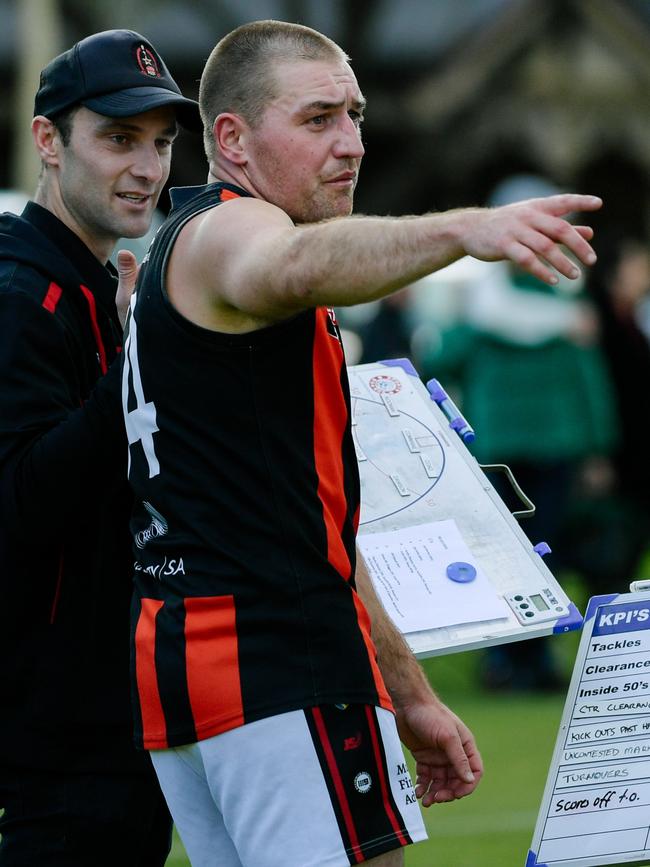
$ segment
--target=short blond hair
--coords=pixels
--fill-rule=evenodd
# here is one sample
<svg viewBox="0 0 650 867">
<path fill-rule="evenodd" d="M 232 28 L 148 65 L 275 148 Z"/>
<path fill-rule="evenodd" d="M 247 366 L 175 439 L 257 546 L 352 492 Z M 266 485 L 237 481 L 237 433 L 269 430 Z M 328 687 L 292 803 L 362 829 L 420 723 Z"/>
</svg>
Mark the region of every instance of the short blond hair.
<svg viewBox="0 0 650 867">
<path fill-rule="evenodd" d="M 212 131 L 216 117 L 223 112 L 237 113 L 252 127 L 259 123 L 267 106 L 276 95 L 276 84 L 273 68 L 274 63 L 290 60 L 320 60 L 327 59 L 349 61 L 348 57 L 336 43 L 316 30 L 302 25 L 272 20 L 262 20 L 243 25 L 230 32 L 216 45 L 206 63 L 201 79 L 199 91 L 199 106 L 204 128 L 204 145 L 208 160 L 213 160 L 215 147 Z"/>
</svg>

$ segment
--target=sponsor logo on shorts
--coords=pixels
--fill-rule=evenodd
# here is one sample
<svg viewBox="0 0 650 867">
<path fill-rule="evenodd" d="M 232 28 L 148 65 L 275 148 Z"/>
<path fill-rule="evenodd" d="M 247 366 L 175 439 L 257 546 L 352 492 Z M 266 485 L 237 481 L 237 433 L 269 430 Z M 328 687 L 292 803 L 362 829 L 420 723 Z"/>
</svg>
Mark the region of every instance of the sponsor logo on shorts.
<svg viewBox="0 0 650 867">
<path fill-rule="evenodd" d="M 361 746 L 362 740 L 362 736 L 359 731 L 355 736 L 345 738 L 344 740 L 343 747 L 344 751 L 348 751 L 357 749 Z"/>
<path fill-rule="evenodd" d="M 372 779 L 369 773 L 364 771 L 357 774 L 354 779 L 354 786 L 357 792 L 361 794 L 367 794 L 370 790 L 372 786 Z"/>
<path fill-rule="evenodd" d="M 337 703 L 336 705 L 335 703 L 335 708 L 342 711 L 348 709 L 349 705 L 345 703 Z"/>
</svg>

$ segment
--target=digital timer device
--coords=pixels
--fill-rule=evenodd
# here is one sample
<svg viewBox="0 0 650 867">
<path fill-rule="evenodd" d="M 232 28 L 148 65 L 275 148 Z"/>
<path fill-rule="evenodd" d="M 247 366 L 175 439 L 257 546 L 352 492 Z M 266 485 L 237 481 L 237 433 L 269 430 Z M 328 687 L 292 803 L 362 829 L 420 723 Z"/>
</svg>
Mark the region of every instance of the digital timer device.
<svg viewBox="0 0 650 867">
<path fill-rule="evenodd" d="M 533 593 L 518 592 L 506 594 L 504 598 L 522 624 L 537 623 L 549 620 L 555 620 L 567 614 L 567 610 L 553 594 L 549 588 L 541 588 L 539 592 Z"/>
</svg>

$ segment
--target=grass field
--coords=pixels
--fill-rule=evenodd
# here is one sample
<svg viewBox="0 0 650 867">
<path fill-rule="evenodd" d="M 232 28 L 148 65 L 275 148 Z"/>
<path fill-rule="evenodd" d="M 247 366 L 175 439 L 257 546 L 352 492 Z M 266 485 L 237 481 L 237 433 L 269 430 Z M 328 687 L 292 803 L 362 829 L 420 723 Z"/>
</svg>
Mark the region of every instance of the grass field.
<svg viewBox="0 0 650 867">
<path fill-rule="evenodd" d="M 478 686 L 476 671 L 479 653 L 471 652 L 425 660 L 423 664 L 431 681 L 441 696 L 471 728 L 477 739 L 485 764 L 485 778 L 472 796 L 456 803 L 436 806 L 424 812 L 430 840 L 407 848 L 406 867 L 523 867 L 529 849 L 564 703 L 564 695 L 543 696 L 487 693 Z M 553 650 L 567 674 L 571 671 L 579 638 L 578 633 L 553 638 Z M 188 867 L 189 863 L 180 842 L 176 840 L 166 867 Z"/>
</svg>

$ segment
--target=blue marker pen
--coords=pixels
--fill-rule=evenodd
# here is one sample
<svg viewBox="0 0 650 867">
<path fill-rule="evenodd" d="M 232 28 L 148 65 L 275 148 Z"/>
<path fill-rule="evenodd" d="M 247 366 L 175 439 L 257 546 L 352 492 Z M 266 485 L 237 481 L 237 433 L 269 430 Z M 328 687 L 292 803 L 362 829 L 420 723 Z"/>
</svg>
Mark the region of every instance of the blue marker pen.
<svg viewBox="0 0 650 867">
<path fill-rule="evenodd" d="M 435 379 L 432 379 L 427 382 L 427 388 L 431 397 L 438 405 L 450 421 L 450 427 L 456 431 L 464 443 L 471 443 L 475 438 L 475 432 L 460 412 L 458 408 L 439 382 Z"/>
</svg>

